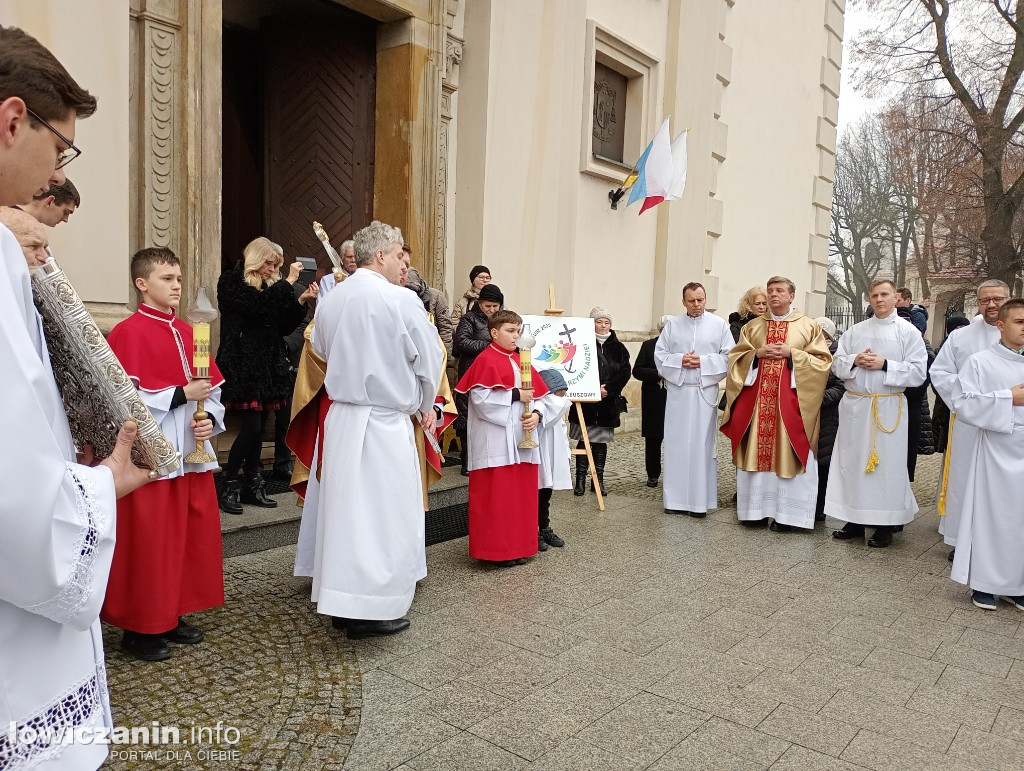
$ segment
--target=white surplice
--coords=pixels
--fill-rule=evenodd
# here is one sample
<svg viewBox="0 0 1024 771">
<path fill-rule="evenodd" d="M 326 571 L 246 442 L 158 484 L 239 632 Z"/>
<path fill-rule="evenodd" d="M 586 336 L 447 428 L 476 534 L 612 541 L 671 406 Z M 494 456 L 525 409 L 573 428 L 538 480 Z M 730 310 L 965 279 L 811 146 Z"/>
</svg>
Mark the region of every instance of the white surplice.
<svg viewBox="0 0 1024 771">
<path fill-rule="evenodd" d="M 882 526 L 904 525 L 914 520 L 918 506 L 910 485 L 907 458 L 909 414 L 904 389 L 921 385 L 927 376 L 927 352 L 920 332 L 913 324 L 898 317 L 895 310 L 885 318 L 872 317 L 853 326 L 841 337 L 833 361 L 833 372 L 844 381 L 846 391 L 839 405 L 839 424 L 832 455 L 824 509 L 827 515 L 856 524 Z M 855 357 L 868 349 L 886 359 L 886 370 L 870 370 L 853 365 Z M 871 472 L 866 472 L 872 445 L 872 425 L 875 421 L 874 443 L 879 465 Z"/>
<path fill-rule="evenodd" d="M 506 388 L 473 387 L 469 391 L 469 410 L 467 415 L 468 455 L 468 471 L 526 463 L 541 464 L 540 447 L 520 449 L 518 445 L 526 438 L 521 419 L 524 408 L 522 402 L 512 402 L 513 390 Z M 514 377 L 514 388 L 521 388 L 521 371 L 511 354 L 492 343 L 492 348 L 505 356 Z"/>
<path fill-rule="evenodd" d="M 564 419 L 572 405 L 572 401 L 567 397 L 549 393 L 532 403 L 532 408 L 541 413 L 542 422 L 536 433 L 540 452 L 539 488 L 549 488 L 555 490 L 572 489 L 573 481 L 570 468 L 570 450 L 567 433 L 567 427 Z"/>
<path fill-rule="evenodd" d="M 297 577 L 313 577 L 316 554 L 318 515 L 320 492 L 320 485 L 316 472 L 319 461 L 319 431 L 314 448 L 314 452 L 310 475 L 307 481 L 306 493 L 303 499 L 303 509 L 300 519 L 300 527 L 297 542 L 293 573 Z"/>
<path fill-rule="evenodd" d="M 328 362 L 324 386 L 332 402 L 326 420 L 316 531 L 312 596 L 319 613 L 362 620 L 386 620 L 401 617 L 412 604 L 416 581 L 426 576 L 422 483 L 411 415 L 432 410 L 440 379 L 443 351 L 436 331 L 415 294 L 390 283 L 380 274 L 361 267 L 318 304 L 312 341 L 314 351 Z"/>
<path fill-rule="evenodd" d="M 672 318 L 662 330 L 655 347 L 656 366 L 665 383 L 667 391 L 664 431 L 664 509 L 705 512 L 717 506 L 717 464 L 716 441 L 717 406 L 719 397 L 718 384 L 727 374 L 728 354 L 735 345 L 728 324 L 718 316 L 706 312 L 694 318 L 686 314 Z M 700 358 L 700 369 L 682 367 L 683 356 L 693 350 Z"/>
<path fill-rule="evenodd" d="M 930 380 L 935 391 L 950 409 L 951 413 L 955 413 L 952 402 L 955 384 L 959 373 L 971 356 L 989 348 L 1000 340 L 999 328 L 985 322 L 984 316 L 979 314 L 968 325 L 951 333 L 941 347 L 929 371 Z M 949 459 L 943 458 L 943 473 L 948 464 L 949 475 L 946 483 L 945 514 L 939 518 L 939 531 L 947 545 L 956 547 L 966 479 L 967 453 L 975 446 L 976 428 L 968 423 L 954 421 L 948 445 L 945 449 Z M 944 481 L 944 474 L 940 473 L 936 501 L 940 502 Z"/>
<path fill-rule="evenodd" d="M 1019 597 L 1024 595 L 1024 503 L 1017 486 L 1024 475 L 1024 406 L 1013 406 L 1010 388 L 1024 382 L 1024 357 L 998 344 L 969 358 L 954 387 L 951 409 L 958 413 L 957 428 L 963 422 L 976 428 L 973 446 L 964 454 L 965 478 L 963 505 L 951 578 L 975 590 L 992 594 Z"/>
<path fill-rule="evenodd" d="M 20 728 L 71 733 L 80 727 L 85 731 L 111 726 L 99 617 L 114 549 L 116 507 L 112 474 L 106 467 L 89 468 L 76 463 L 74 445 L 46 350 L 40 320 L 34 307 L 25 257 L 11 232 L 0 224 L 0 360 L 2 368 L 4 403 L 0 415 L 0 432 L 5 448 L 0 466 L 0 730 L 0 768 L 95 769 L 108 755 L 103 744 L 76 743 L 65 746 L 42 739 L 31 743 L 21 742 Z"/>
</svg>

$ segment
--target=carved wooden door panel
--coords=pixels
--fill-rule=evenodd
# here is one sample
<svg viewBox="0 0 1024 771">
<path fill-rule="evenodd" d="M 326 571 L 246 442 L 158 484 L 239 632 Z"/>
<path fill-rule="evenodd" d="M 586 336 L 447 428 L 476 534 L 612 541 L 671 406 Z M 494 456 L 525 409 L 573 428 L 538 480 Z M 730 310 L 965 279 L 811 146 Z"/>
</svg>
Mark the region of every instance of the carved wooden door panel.
<svg viewBox="0 0 1024 771">
<path fill-rule="evenodd" d="M 335 246 L 372 220 L 374 143 L 376 34 L 372 20 L 348 14 L 340 19 L 275 17 L 262 19 L 265 138 L 265 216 L 269 238 L 283 246 L 289 262 L 297 256 L 313 256 L 324 269 L 330 266 L 325 252 L 310 226 L 314 220 L 321 222 Z"/>
</svg>

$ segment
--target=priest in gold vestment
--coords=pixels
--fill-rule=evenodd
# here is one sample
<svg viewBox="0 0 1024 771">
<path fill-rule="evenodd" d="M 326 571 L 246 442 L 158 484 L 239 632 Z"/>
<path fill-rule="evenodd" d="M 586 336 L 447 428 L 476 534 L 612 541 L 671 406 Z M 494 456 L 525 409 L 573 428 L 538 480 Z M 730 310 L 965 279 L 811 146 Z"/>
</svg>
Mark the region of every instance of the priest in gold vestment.
<svg viewBox="0 0 1024 771">
<path fill-rule="evenodd" d="M 726 385 L 727 402 L 721 430 L 731 441 L 733 460 L 737 468 L 737 511 L 740 522 L 753 526 L 766 524 L 770 517 L 772 530 L 784 532 L 794 528 L 813 529 L 818 482 L 816 458 L 820 408 L 832 359 L 819 324 L 792 307 L 796 285 L 785 277 L 773 277 L 767 284 L 769 311 L 744 326 L 737 346 L 730 352 Z"/>
</svg>

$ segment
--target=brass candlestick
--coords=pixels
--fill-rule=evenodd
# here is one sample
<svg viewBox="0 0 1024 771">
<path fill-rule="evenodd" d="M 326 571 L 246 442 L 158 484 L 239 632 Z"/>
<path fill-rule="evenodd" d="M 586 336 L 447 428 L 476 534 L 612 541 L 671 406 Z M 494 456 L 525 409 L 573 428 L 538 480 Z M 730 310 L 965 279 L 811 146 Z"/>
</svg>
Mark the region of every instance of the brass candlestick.
<svg viewBox="0 0 1024 771">
<path fill-rule="evenodd" d="M 531 331 L 530 326 L 525 324 L 519 337 L 518 344 L 520 352 L 520 359 L 521 389 L 532 389 L 532 362 L 531 349 L 536 344 L 536 340 Z M 537 443 L 532 439 L 532 432 L 527 429 L 523 441 L 518 445 L 518 449 L 529 449 L 538 447 Z M 531 415 L 530 400 L 523 400 L 524 409 L 523 417 Z"/>
<path fill-rule="evenodd" d="M 209 324 L 219 316 L 209 300 L 205 288 L 200 287 L 194 304 L 186 313 L 186 317 L 193 325 L 193 364 L 196 374 L 194 379 L 209 379 L 211 329 Z M 184 458 L 185 462 L 198 464 L 215 462 L 215 458 L 205 451 L 204 442 L 196 440 L 196 450 Z M 209 419 L 209 414 L 204 410 L 204 400 L 197 400 L 197 409 L 193 417 L 197 422 Z"/>
</svg>

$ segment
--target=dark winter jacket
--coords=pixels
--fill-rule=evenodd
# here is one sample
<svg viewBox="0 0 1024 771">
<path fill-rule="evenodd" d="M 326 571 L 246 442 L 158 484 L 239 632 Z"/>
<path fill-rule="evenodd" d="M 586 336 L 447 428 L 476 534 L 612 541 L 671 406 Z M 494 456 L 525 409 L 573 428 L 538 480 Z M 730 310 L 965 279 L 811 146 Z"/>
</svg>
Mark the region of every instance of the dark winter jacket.
<svg viewBox="0 0 1024 771">
<path fill-rule="evenodd" d="M 428 313 L 432 315 L 434 324 L 450 358 L 453 352 L 453 326 L 447 299 L 442 292 L 426 283 L 415 269 L 410 269 L 407 274 L 406 287 L 417 294 Z"/>
<path fill-rule="evenodd" d="M 292 384 L 283 336 L 292 333 L 305 316 L 306 308 L 297 301 L 292 284 L 282 279 L 260 291 L 245 282 L 241 262 L 237 267 L 223 273 L 218 282 L 218 302 L 222 316 L 220 342 L 216 361 L 226 380 L 222 393 L 222 401 L 230 406 L 257 403 L 264 407 L 273 402 L 284 402 L 291 396 Z"/>
<path fill-rule="evenodd" d="M 461 317 L 456 327 L 453 342 L 453 354 L 458 357 L 458 379 L 462 377 L 480 353 L 490 345 L 491 337 L 488 328 L 488 319 L 478 305 L 474 305 Z M 463 437 L 466 433 L 469 395 L 456 392 L 455 397 L 458 414 L 454 425 L 457 434 Z"/>
<path fill-rule="evenodd" d="M 581 403 L 586 425 L 613 428 L 620 427 L 620 413 L 625 411 L 625 403 L 620 394 L 631 377 L 629 352 L 612 330 L 608 339 L 604 344 L 597 343 L 598 366 L 600 382 L 606 386 L 607 395 L 598 402 Z M 576 411 L 570 411 L 569 420 L 574 423 L 578 423 L 579 419 Z"/>
<path fill-rule="evenodd" d="M 819 463 L 827 466 L 829 464 L 839 424 L 839 404 L 845 392 L 845 386 L 843 380 L 830 371 L 828 377 L 823 397 L 820 413 L 820 429 L 816 456 Z M 830 353 L 835 354 L 838 346 L 838 340 L 833 340 L 829 347 Z"/>
<path fill-rule="evenodd" d="M 752 313 L 741 315 L 735 311 L 729 314 L 729 322 L 730 330 L 734 339 L 734 342 L 738 342 L 742 328 L 749 322 L 758 317 L 758 315 Z"/>
<path fill-rule="evenodd" d="M 927 389 L 929 382 L 927 378 L 922 385 L 905 389 L 904 394 L 907 400 L 908 420 L 908 456 L 907 461 L 910 480 L 914 482 L 917 459 L 918 455 L 930 455 L 935 453 L 933 434 L 927 400 Z M 925 340 L 929 369 L 934 359 L 936 354 L 929 342 Z"/>
<path fill-rule="evenodd" d="M 667 393 L 657 369 L 654 353 L 658 337 L 653 337 L 642 344 L 631 374 L 642 383 L 641 395 L 642 401 L 641 430 L 644 437 L 661 440 L 664 436 L 664 419 Z"/>
<path fill-rule="evenodd" d="M 926 307 L 916 304 L 912 304 L 909 308 L 911 316 L 911 322 L 924 335 L 927 331 L 929 313 Z"/>
</svg>

